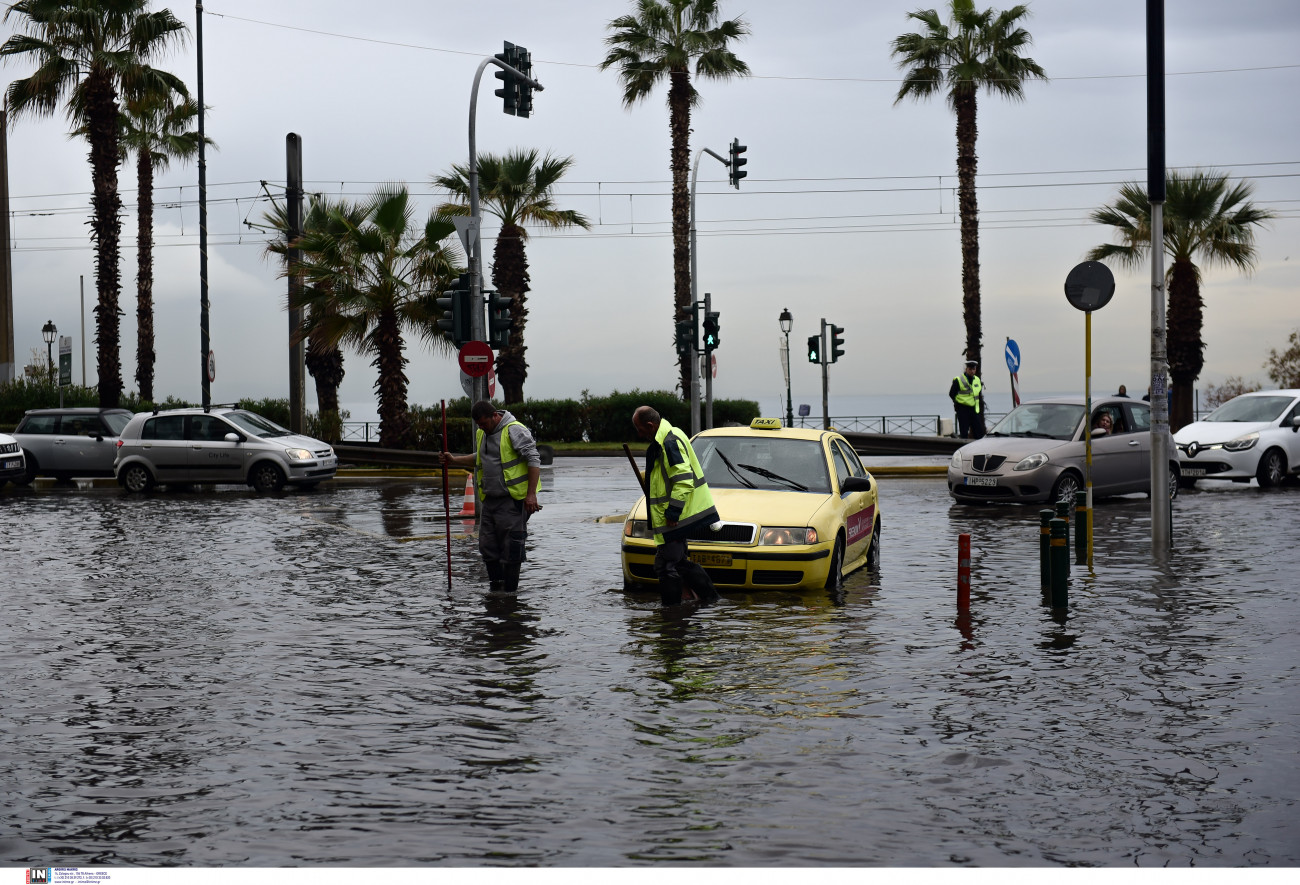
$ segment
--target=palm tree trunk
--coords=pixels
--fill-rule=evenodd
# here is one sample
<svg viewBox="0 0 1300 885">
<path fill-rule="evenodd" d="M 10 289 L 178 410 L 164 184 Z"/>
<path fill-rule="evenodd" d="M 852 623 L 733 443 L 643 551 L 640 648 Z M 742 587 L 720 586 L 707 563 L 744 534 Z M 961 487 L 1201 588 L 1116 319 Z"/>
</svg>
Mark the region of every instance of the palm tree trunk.
<svg viewBox="0 0 1300 885">
<path fill-rule="evenodd" d="M 323 439 L 329 442 L 339 442 L 341 435 L 341 416 L 339 410 L 338 389 L 344 376 L 343 354 L 338 347 L 329 345 L 320 333 L 314 332 L 309 336 L 305 356 L 306 366 L 315 383 L 318 403 L 318 411 Z"/>
<path fill-rule="evenodd" d="M 403 354 L 403 345 L 397 313 L 391 307 L 384 310 L 380 316 L 375 335 L 377 351 L 373 364 L 379 372 L 375 387 L 377 392 L 381 446 L 388 448 L 405 448 L 408 442 L 410 429 L 410 422 L 407 404 L 408 379 L 404 370 L 408 361 Z"/>
<path fill-rule="evenodd" d="M 1204 365 L 1203 350 L 1205 345 L 1201 337 L 1203 318 L 1203 301 L 1200 295 L 1196 269 L 1190 261 L 1175 260 L 1170 275 L 1166 331 L 1167 354 L 1172 382 L 1172 405 L 1170 417 L 1170 429 L 1174 432 L 1193 421 L 1193 387 Z"/>
<path fill-rule="evenodd" d="M 502 402 L 506 404 L 522 403 L 524 398 L 523 386 L 527 376 L 526 349 L 524 333 L 528 312 L 526 302 L 530 282 L 522 229 L 512 224 L 503 226 L 494 249 L 493 284 L 499 293 L 510 298 L 513 324 L 508 345 L 497 356 L 497 374 L 502 386 Z"/>
<path fill-rule="evenodd" d="M 96 308 L 98 389 L 100 407 L 111 408 L 119 406 L 123 386 L 120 353 L 120 307 L 119 243 L 121 203 L 117 180 L 119 126 L 116 93 L 108 75 L 103 70 L 93 69 L 84 81 L 92 173 L 92 231 L 96 246 L 96 282 L 98 295 Z"/>
<path fill-rule="evenodd" d="M 963 317 L 966 333 L 966 358 L 980 361 L 982 344 L 978 222 L 978 207 L 975 182 L 977 167 L 976 144 L 977 137 L 976 94 L 973 89 L 956 93 L 958 192 L 961 232 L 963 307 Z"/>
<path fill-rule="evenodd" d="M 689 231 L 690 221 L 688 174 L 690 147 L 690 92 L 689 71 L 683 69 L 671 71 L 669 95 L 671 146 L 672 201 L 674 290 L 674 339 L 676 322 L 689 319 L 691 314 L 691 292 Z M 690 392 L 690 356 L 680 357 L 680 373 L 683 398 L 689 400 Z"/>
<path fill-rule="evenodd" d="M 137 358 L 136 380 L 140 399 L 144 402 L 154 402 L 153 388 L 155 357 L 152 293 L 152 181 L 153 163 L 149 151 L 143 149 L 139 154 L 137 168 L 139 194 L 138 213 L 137 314 Z"/>
</svg>

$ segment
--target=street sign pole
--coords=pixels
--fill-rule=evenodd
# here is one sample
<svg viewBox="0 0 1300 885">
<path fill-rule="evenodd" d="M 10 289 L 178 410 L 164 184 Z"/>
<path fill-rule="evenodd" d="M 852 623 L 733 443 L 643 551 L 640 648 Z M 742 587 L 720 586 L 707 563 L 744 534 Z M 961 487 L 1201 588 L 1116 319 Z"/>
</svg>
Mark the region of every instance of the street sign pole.
<svg viewBox="0 0 1300 885">
<path fill-rule="evenodd" d="M 829 417 L 828 394 L 828 373 L 829 357 L 827 351 L 827 321 L 822 317 L 820 321 L 821 337 L 819 356 L 821 365 L 822 383 L 823 428 L 827 430 L 831 428 Z"/>
</svg>

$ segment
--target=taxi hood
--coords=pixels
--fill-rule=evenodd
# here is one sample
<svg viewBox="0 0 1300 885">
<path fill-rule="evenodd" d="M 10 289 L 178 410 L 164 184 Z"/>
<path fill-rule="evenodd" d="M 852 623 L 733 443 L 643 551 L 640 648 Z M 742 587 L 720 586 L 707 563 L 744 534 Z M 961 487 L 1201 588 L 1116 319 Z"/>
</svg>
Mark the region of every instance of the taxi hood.
<svg viewBox="0 0 1300 885">
<path fill-rule="evenodd" d="M 721 519 L 727 522 L 755 523 L 761 525 L 803 526 L 812 524 L 815 515 L 826 503 L 830 496 L 822 493 L 809 493 L 775 490 L 761 490 L 725 488 L 711 490 L 715 505 Z"/>
</svg>

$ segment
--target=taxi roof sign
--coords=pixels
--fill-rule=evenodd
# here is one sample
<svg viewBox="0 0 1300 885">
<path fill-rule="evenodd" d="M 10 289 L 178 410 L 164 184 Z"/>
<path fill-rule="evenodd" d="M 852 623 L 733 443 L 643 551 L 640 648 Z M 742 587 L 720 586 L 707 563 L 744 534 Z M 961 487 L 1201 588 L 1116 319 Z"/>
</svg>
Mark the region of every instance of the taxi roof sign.
<svg viewBox="0 0 1300 885">
<path fill-rule="evenodd" d="M 777 430 L 782 429 L 782 421 L 778 418 L 766 418 L 761 417 L 751 420 L 750 428 L 756 430 Z"/>
</svg>

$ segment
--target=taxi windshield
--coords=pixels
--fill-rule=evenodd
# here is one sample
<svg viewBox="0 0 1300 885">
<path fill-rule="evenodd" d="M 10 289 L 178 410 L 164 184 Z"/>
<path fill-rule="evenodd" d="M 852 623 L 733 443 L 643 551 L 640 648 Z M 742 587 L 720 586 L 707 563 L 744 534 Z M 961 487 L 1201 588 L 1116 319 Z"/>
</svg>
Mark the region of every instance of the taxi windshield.
<svg viewBox="0 0 1300 885">
<path fill-rule="evenodd" d="M 706 482 L 713 488 L 745 488 L 830 494 L 830 483 L 825 456 L 821 443 L 815 440 L 752 436 L 700 436 L 693 443 L 704 472 Z"/>
<path fill-rule="evenodd" d="M 1057 403 L 1023 404 L 1015 408 L 988 432 L 988 436 L 1032 437 L 1071 440 L 1085 411 L 1082 405 Z"/>
</svg>

